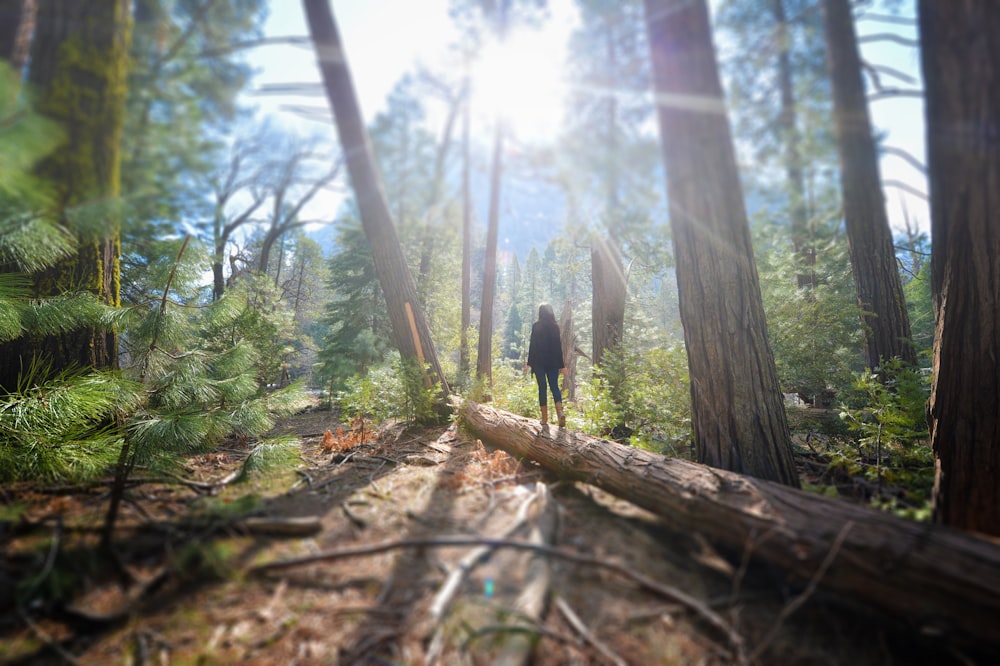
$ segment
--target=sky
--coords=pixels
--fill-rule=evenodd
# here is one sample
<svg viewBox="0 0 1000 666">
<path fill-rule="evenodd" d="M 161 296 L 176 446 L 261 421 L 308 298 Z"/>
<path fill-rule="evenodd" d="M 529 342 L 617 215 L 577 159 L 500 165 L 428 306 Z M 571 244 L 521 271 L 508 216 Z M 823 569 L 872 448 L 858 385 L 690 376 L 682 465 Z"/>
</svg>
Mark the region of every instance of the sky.
<svg viewBox="0 0 1000 666">
<path fill-rule="evenodd" d="M 410 72 L 419 61 L 432 67 L 445 61 L 448 46 L 456 40 L 448 13 L 449 0 L 331 0 L 363 113 L 369 121 L 385 107 L 386 96 L 405 73 Z M 494 89 L 511 105 L 507 110 L 522 141 L 543 140 L 556 134 L 562 111 L 559 95 L 564 91 L 558 70 L 569 35 L 576 24 L 572 0 L 550 0 L 551 18 L 543 32 L 523 33 L 515 51 L 521 55 L 510 70 L 483 65 L 495 81 L 503 79 Z M 876 132 L 885 137 L 885 145 L 903 149 L 922 161 L 924 157 L 923 107 L 919 99 L 907 98 L 876 100 L 869 105 Z M 320 77 L 311 48 L 282 45 L 256 49 L 250 61 L 258 70 L 257 87 L 273 83 L 319 83 Z M 907 216 L 923 231 L 930 230 L 926 200 L 888 185 L 885 190 L 890 223 L 896 231 L 901 229 Z M 918 49 L 894 43 L 866 43 L 861 45 L 863 57 L 871 62 L 890 66 L 919 79 Z M 301 4 L 298 0 L 273 0 L 265 31 L 269 36 L 308 35 Z M 899 156 L 888 152 L 881 159 L 882 182 L 898 181 L 926 193 L 925 176 Z M 281 104 L 300 104 L 326 109 L 325 96 L 305 97 L 253 96 L 250 100 L 291 123 L 301 123 L 292 113 L 280 110 Z M 857 28 L 861 36 L 889 31 L 913 38 L 916 28 L 860 21 Z M 887 87 L 920 88 L 919 81 L 908 84 L 885 78 Z M 482 99 L 483 107 L 497 101 Z"/>
</svg>

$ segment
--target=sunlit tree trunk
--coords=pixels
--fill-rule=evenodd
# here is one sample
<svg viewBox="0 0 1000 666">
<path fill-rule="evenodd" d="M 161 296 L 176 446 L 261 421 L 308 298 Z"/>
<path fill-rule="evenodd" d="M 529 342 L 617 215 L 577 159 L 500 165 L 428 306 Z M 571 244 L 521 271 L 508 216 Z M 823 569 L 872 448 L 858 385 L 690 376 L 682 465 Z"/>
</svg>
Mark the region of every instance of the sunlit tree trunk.
<svg viewBox="0 0 1000 666">
<path fill-rule="evenodd" d="M 897 357 L 912 365 L 916 365 L 916 353 L 911 341 L 911 332 L 882 191 L 876 143 L 873 136 L 862 77 L 860 54 L 849 0 L 823 0 L 828 59 L 834 104 L 835 125 L 841 165 L 841 183 L 844 215 L 857 297 L 865 341 L 866 367 L 879 368 L 883 361 Z"/>
<path fill-rule="evenodd" d="M 130 24 L 128 0 L 97 0 L 85 3 L 55 0 L 43 0 L 39 5 L 28 80 L 37 92 L 37 110 L 57 122 L 65 133 L 62 143 L 36 167 L 38 176 L 51 187 L 62 224 L 78 236 L 79 246 L 77 254 L 34 276 L 34 292 L 37 297 L 50 297 L 70 292 L 89 291 L 105 304 L 117 307 L 120 303 L 120 223 L 113 202 L 120 190 L 120 147 L 124 115 Z M 13 389 L 22 365 L 27 366 L 34 355 L 46 360 L 54 370 L 73 368 L 110 368 L 117 364 L 117 336 L 112 332 L 89 328 L 37 339 L 18 339 L 0 349 L 0 385 Z M 86 204 L 93 207 L 84 216 L 86 224 L 75 223 L 71 211 Z"/>
<path fill-rule="evenodd" d="M 492 386 L 492 353 L 493 311 L 495 299 L 496 275 L 496 256 L 498 240 L 500 187 L 502 180 L 503 161 L 502 157 L 504 133 L 502 120 L 498 116 L 494 140 L 494 147 L 491 170 L 491 185 L 486 245 L 485 252 L 483 286 L 480 319 L 476 377 L 481 380 L 485 379 Z"/>
<path fill-rule="evenodd" d="M 766 326 L 745 208 L 717 67 L 706 0 L 678 3 L 671 0 L 645 0 L 663 157 L 667 175 L 668 197 L 682 321 L 691 377 L 693 433 L 699 462 L 798 487 L 799 483 L 792 457 L 791 439 Z"/>
<path fill-rule="evenodd" d="M 935 316 L 934 381 L 930 404 L 930 431 L 936 462 L 933 517 L 937 522 L 1000 536 L 1000 137 L 997 124 L 1000 117 L 1000 88 L 991 84 L 1000 72 L 1000 5 L 990 0 L 972 0 L 944 3 L 920 0 L 919 15 L 927 125 L 927 149 L 930 191 L 932 248 L 931 269 Z"/>
<path fill-rule="evenodd" d="M 441 369 L 428 326 L 418 301 L 414 282 L 401 247 L 377 173 L 368 135 L 363 122 L 341 39 L 328 0 L 303 0 L 308 25 L 317 53 L 328 99 L 334 114 L 339 137 L 356 197 L 364 231 L 372 252 L 374 264 L 385 299 L 396 345 L 403 358 L 427 366 L 429 380 L 441 384 L 439 408 L 445 409 L 449 387 Z"/>
</svg>

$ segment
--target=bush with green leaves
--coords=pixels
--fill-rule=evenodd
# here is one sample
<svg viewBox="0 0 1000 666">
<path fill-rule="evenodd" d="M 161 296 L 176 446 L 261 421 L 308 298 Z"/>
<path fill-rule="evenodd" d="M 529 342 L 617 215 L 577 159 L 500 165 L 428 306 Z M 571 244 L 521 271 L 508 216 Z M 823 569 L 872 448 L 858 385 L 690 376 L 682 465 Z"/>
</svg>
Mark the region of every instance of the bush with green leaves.
<svg viewBox="0 0 1000 666">
<path fill-rule="evenodd" d="M 862 476 L 876 485 L 874 503 L 899 511 L 905 508 L 914 516 L 925 516 L 933 485 L 934 473 L 933 453 L 930 447 L 925 408 L 929 393 L 929 377 L 919 369 L 893 359 L 874 371 L 864 371 L 856 378 L 854 407 L 842 406 L 841 417 L 857 437 L 853 456 L 848 449 L 839 451 L 832 464 L 844 468 L 849 474 Z"/>
<path fill-rule="evenodd" d="M 682 344 L 675 344 L 641 351 L 634 351 L 619 349 L 606 352 L 603 366 L 596 369 L 593 381 L 580 387 L 580 408 L 585 432 L 606 437 L 624 424 L 631 444 L 670 455 L 687 455 L 692 438 L 690 404 L 690 384 L 686 353 Z"/>
<path fill-rule="evenodd" d="M 814 264 L 805 266 L 787 238 L 787 230 L 774 224 L 755 225 L 755 244 L 763 303 L 767 319 L 768 332 L 782 391 L 797 393 L 811 402 L 829 393 L 838 394 L 849 390 L 854 375 L 863 368 L 862 339 L 846 240 L 840 230 L 832 224 L 817 229 L 813 240 Z M 808 287 L 799 287 L 797 275 L 807 275 L 812 284 Z"/>
<path fill-rule="evenodd" d="M 427 372 L 413 363 L 401 359 L 397 353 L 393 353 L 387 362 L 372 368 L 347 380 L 345 388 L 336 395 L 336 403 L 343 412 L 351 417 L 364 416 L 379 422 L 397 419 L 415 423 L 427 424 L 436 422 L 439 416 L 435 410 L 436 397 L 441 392 L 438 383 L 428 386 L 426 382 Z"/>
</svg>

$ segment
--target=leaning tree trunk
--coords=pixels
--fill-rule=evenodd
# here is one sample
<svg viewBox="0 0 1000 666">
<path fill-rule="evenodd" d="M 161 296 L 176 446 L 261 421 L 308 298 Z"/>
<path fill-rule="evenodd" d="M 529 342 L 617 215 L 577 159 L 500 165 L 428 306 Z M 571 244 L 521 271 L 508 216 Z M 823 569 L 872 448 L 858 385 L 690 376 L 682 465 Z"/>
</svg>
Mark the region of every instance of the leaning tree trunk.
<svg viewBox="0 0 1000 666">
<path fill-rule="evenodd" d="M 396 345 L 403 358 L 428 368 L 427 380 L 441 385 L 440 406 L 450 389 L 441 369 L 428 326 L 418 301 L 415 285 L 404 256 L 377 173 L 366 128 L 363 122 L 341 39 L 328 0 L 303 0 L 308 25 L 317 53 L 328 99 L 334 114 L 339 137 L 356 197 L 364 231 L 372 252 L 374 264 L 385 299 Z"/>
<path fill-rule="evenodd" d="M 845 502 L 591 437 L 467 401 L 459 410 L 463 425 L 486 444 L 537 462 L 565 479 L 592 484 L 657 514 L 668 528 L 683 533 L 695 532 L 724 547 L 772 562 L 799 579 L 814 579 L 825 588 L 862 601 L 906 621 L 924 635 L 942 635 L 960 649 L 970 648 L 1000 657 L 1000 546 L 949 528 L 919 523 Z"/>
<path fill-rule="evenodd" d="M 798 487 L 799 481 L 792 457 L 791 438 L 774 360 L 769 343 L 749 229 L 716 62 L 706 1 L 700 0 L 679 6 L 671 0 L 645 0 L 663 156 L 667 174 L 668 196 L 680 306 L 691 380 L 693 430 L 698 461 Z"/>
<path fill-rule="evenodd" d="M 865 341 L 866 367 L 873 369 L 881 366 L 884 361 L 897 357 L 911 365 L 916 365 L 916 352 L 911 340 L 911 330 L 882 192 L 877 151 L 867 106 L 856 34 L 849 0 L 823 0 L 823 6 L 828 58 L 834 106 L 835 124 L 841 167 L 841 183 L 844 215 L 858 304 Z"/>
<path fill-rule="evenodd" d="M 1000 90 L 993 83 L 1000 72 L 1000 5 L 984 0 L 945 4 L 923 0 L 919 4 L 922 62 L 926 94 L 927 138 L 933 247 L 931 260 L 932 288 L 935 310 L 934 381 L 930 404 L 931 440 L 936 459 L 934 517 L 938 522 L 1000 536 L 1000 143 L 997 121 L 1000 116 Z"/>
<path fill-rule="evenodd" d="M 59 123 L 64 133 L 62 143 L 37 166 L 36 173 L 50 186 L 61 223 L 79 239 L 77 253 L 34 276 L 34 295 L 42 299 L 84 290 L 106 305 L 120 306 L 120 221 L 111 202 L 118 197 L 120 186 L 120 146 L 124 119 L 129 39 L 130 35 L 129 3 L 125 0 L 102 0 L 83 3 L 45 0 L 39 3 L 29 79 L 37 92 L 37 111 Z M 0 386 L 13 390 L 22 367 L 27 368 L 33 356 L 46 359 L 52 370 L 76 368 L 111 368 L 117 365 L 117 335 L 92 327 L 40 338 L 20 338 L 0 347 Z M 74 222 L 72 211 L 89 204 L 84 225 Z"/>
</svg>

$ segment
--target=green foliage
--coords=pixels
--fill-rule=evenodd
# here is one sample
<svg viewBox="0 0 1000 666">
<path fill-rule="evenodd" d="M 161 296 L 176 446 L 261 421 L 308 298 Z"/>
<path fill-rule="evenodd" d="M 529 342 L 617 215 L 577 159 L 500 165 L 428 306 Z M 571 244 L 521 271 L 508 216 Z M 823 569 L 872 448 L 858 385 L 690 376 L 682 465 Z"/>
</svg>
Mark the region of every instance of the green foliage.
<svg viewBox="0 0 1000 666">
<path fill-rule="evenodd" d="M 797 393 L 811 400 L 827 392 L 839 393 L 849 390 L 855 373 L 863 367 L 861 334 L 846 241 L 835 227 L 825 229 L 823 238 L 815 237 L 815 263 L 807 267 L 802 266 L 783 230 L 775 225 L 762 224 L 755 227 L 755 242 L 762 297 L 767 320 L 769 336 L 781 385 L 784 391 Z M 798 288 L 795 275 L 807 271 L 815 283 L 809 288 Z"/>
<path fill-rule="evenodd" d="M 327 327 L 319 354 L 320 366 L 317 370 L 318 379 L 334 390 L 344 388 L 351 377 L 365 374 L 370 368 L 382 362 L 390 348 L 391 330 L 383 296 L 375 271 L 371 252 L 359 221 L 355 218 L 342 220 L 338 225 L 337 241 L 338 251 L 330 260 L 330 289 L 333 298 L 327 305 L 321 322 Z"/>
<path fill-rule="evenodd" d="M 440 418 L 434 407 L 441 388 L 437 384 L 427 387 L 425 381 L 426 373 L 414 364 L 403 360 L 394 353 L 392 361 L 370 369 L 349 379 L 344 389 L 338 392 L 336 400 L 339 407 L 351 417 L 364 416 L 379 422 L 395 419 L 424 424 L 437 422 Z"/>
<path fill-rule="evenodd" d="M 856 392 L 865 397 L 861 406 L 854 409 L 844 406 L 841 411 L 841 416 L 859 436 L 860 446 L 873 448 L 884 446 L 909 449 L 928 438 L 925 407 L 929 394 L 929 381 L 919 369 L 908 366 L 894 358 L 875 371 L 866 370 L 857 377 L 854 387 Z"/>
<path fill-rule="evenodd" d="M 857 437 L 855 449 L 843 448 L 834 453 L 831 464 L 854 476 L 860 476 L 877 485 L 877 493 L 871 498 L 874 505 L 912 518 L 927 519 L 934 476 L 933 453 L 928 442 L 925 407 L 929 394 L 929 379 L 920 369 L 907 366 L 894 358 L 874 372 L 866 371 L 857 376 L 855 407 L 842 406 L 840 415 Z"/>
<path fill-rule="evenodd" d="M 54 374 L 49 367 L 35 365 L 25 370 L 19 391 L 4 395 L 0 400 L 0 479 L 7 482 L 22 479 L 37 479 L 47 481 L 68 481 L 94 478 L 103 473 L 116 461 L 122 436 L 112 424 L 139 404 L 141 396 L 140 386 L 112 373 L 85 373 L 66 371 Z"/>
<path fill-rule="evenodd" d="M 537 418 L 539 414 L 537 384 L 531 372 L 525 373 L 519 369 L 506 364 L 502 364 L 492 370 L 493 382 L 491 393 L 493 404 L 498 408 L 524 416 Z M 473 400 L 481 400 L 485 390 L 485 386 L 477 386 L 470 392 Z"/>
<path fill-rule="evenodd" d="M 681 344 L 651 349 L 641 352 L 621 348 L 606 353 L 604 366 L 597 369 L 591 383 L 580 387 L 584 430 L 600 436 L 626 435 L 633 445 L 670 455 L 680 455 L 686 453 L 691 440 L 690 389 L 686 353 Z"/>
</svg>

